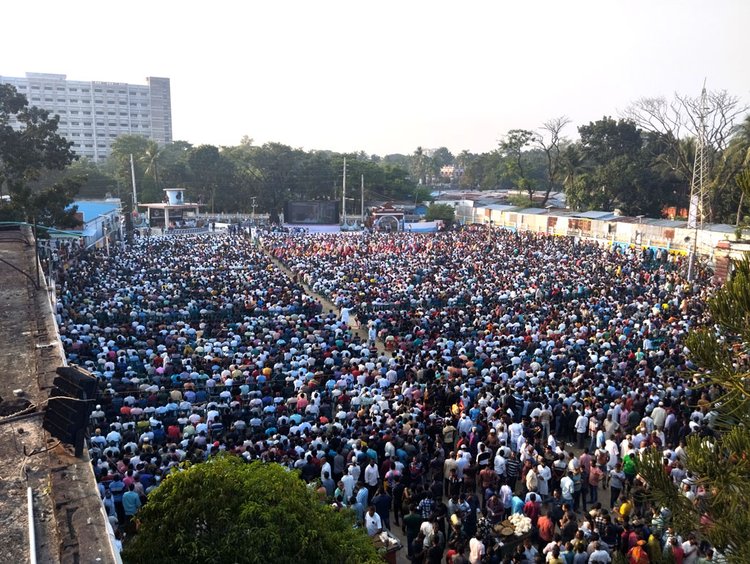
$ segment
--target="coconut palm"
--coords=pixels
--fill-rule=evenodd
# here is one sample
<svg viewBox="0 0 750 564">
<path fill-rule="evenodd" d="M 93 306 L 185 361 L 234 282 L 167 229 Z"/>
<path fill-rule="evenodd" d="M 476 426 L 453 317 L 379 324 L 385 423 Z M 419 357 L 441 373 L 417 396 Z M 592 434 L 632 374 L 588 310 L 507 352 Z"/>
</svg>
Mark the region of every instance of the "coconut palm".
<svg viewBox="0 0 750 564">
<path fill-rule="evenodd" d="M 160 159 L 162 154 L 162 150 L 155 141 L 149 141 L 147 146 L 141 157 L 141 162 L 145 167 L 145 174 L 153 178 L 157 193 L 161 190 L 159 175 Z"/>
</svg>

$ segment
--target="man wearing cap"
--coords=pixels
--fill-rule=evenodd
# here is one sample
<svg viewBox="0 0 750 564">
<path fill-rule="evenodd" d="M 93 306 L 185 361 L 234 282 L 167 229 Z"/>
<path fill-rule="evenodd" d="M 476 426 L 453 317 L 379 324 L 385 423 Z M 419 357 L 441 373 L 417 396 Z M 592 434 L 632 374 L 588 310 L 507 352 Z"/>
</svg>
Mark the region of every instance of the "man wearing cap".
<svg viewBox="0 0 750 564">
<path fill-rule="evenodd" d="M 663 431 L 664 429 L 667 413 L 664 407 L 664 401 L 659 401 L 657 406 L 652 410 L 651 415 L 655 428 L 659 430 L 659 431 Z"/>
</svg>

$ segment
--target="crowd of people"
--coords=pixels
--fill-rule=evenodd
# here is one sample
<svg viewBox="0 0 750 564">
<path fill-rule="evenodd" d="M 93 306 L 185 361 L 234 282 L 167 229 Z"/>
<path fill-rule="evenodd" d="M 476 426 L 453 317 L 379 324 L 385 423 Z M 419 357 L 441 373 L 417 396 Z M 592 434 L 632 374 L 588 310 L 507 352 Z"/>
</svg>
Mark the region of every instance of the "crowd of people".
<svg viewBox="0 0 750 564">
<path fill-rule="evenodd" d="M 691 433 L 713 434 L 711 404 L 719 390 L 691 387 L 685 345 L 686 332 L 705 321 L 704 303 L 711 286 L 703 281 L 687 284 L 677 263 L 663 255 L 611 248 L 592 242 L 499 230 L 467 229 L 436 234 L 264 234 L 257 245 L 241 232 L 147 239 L 109 253 L 87 251 L 64 275 L 59 288 L 58 323 L 68 359 L 89 369 L 100 381 L 101 395 L 91 420 L 90 453 L 106 510 L 120 529 L 130 531 L 139 507 L 168 474 L 221 452 L 296 468 L 326 504 L 352 512 L 369 534 L 400 529 L 412 562 L 609 562 L 617 551 L 636 563 L 668 552 L 687 564 L 712 559 L 712 548 L 694 538 L 682 538 L 670 529 L 669 512 L 651 505 L 637 468 L 643 449 L 660 449 L 667 473 L 696 505 L 705 493 L 683 469 L 685 438 Z M 532 529 L 519 537 L 502 537 L 498 531 L 514 513 L 529 517 Z M 328 311 L 303 289 L 304 282 L 346 312 Z M 366 336 L 353 329 L 350 312 L 366 327 Z M 288 276 L 276 260 L 292 269 Z"/>
</svg>

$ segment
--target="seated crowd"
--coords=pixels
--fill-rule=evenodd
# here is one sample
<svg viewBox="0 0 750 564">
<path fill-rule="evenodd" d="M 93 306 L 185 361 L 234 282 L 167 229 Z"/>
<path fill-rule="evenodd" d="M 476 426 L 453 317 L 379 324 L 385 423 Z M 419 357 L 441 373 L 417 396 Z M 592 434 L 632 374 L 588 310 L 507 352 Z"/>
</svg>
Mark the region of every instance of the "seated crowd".
<svg viewBox="0 0 750 564">
<path fill-rule="evenodd" d="M 221 452 L 296 468 L 324 502 L 353 512 L 369 533 L 401 527 L 412 562 L 609 562 L 618 550 L 634 563 L 668 552 L 688 563 L 712 559 L 710 546 L 673 534 L 666 509 L 651 506 L 637 471 L 639 455 L 646 449 L 659 449 L 672 479 L 695 504 L 705 494 L 682 468 L 686 436 L 713 433 L 710 403 L 721 391 L 691 386 L 684 340 L 689 329 L 704 322 L 709 284 L 688 284 L 667 254 L 642 253 L 546 235 L 467 229 L 437 234 L 265 234 L 259 248 L 241 233 L 142 239 L 107 256 L 101 250 L 84 253 L 61 279 L 57 315 L 67 359 L 87 368 L 99 378 L 101 394 L 91 420 L 90 453 L 107 513 L 120 530 L 133 530 L 133 516 L 165 476 Z M 532 521 L 529 533 L 510 541 L 496 532 L 512 514 L 523 514 Z M 348 312 L 343 319 L 304 291 L 304 283 Z M 346 322 L 350 308 L 366 328 L 362 336 Z"/>
</svg>

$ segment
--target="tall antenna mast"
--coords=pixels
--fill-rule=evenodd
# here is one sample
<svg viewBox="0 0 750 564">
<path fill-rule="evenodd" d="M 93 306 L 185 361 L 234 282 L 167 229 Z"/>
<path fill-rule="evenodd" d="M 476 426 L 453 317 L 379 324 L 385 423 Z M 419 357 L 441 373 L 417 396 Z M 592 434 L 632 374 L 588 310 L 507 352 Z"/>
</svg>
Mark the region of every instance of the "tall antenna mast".
<svg viewBox="0 0 750 564">
<path fill-rule="evenodd" d="M 342 224 L 346 227 L 346 157 L 344 157 L 343 164 L 343 172 L 342 193 Z"/>
<path fill-rule="evenodd" d="M 705 177 L 707 170 L 705 152 L 707 143 L 706 116 L 709 111 L 705 79 L 700 100 L 698 137 L 696 141 L 695 159 L 691 184 L 690 206 L 688 216 L 688 229 L 694 229 L 692 252 L 689 260 L 687 278 L 692 281 L 694 273 L 697 248 L 698 230 L 703 228 L 708 219 L 708 207 L 709 199 L 708 188 Z"/>
</svg>

